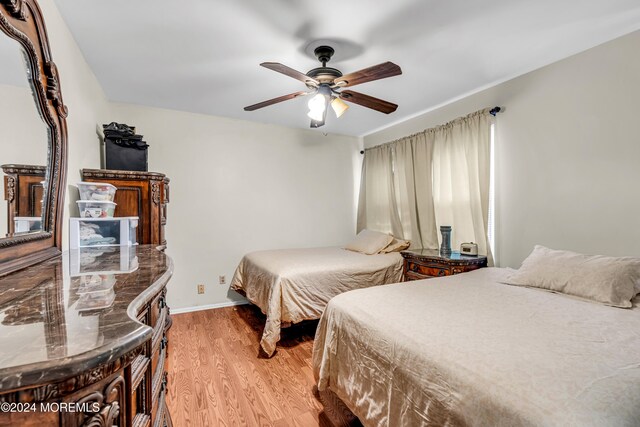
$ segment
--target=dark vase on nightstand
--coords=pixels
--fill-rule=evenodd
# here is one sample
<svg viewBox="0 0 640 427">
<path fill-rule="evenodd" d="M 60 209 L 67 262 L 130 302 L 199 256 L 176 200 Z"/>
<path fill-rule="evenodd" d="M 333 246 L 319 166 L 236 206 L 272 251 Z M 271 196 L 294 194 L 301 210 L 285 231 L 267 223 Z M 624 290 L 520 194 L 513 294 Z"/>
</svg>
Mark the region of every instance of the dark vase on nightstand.
<svg viewBox="0 0 640 427">
<path fill-rule="evenodd" d="M 440 230 L 442 235 L 442 241 L 440 251 L 443 255 L 450 255 L 452 251 L 451 250 L 451 234 L 452 226 L 440 226 Z"/>
</svg>

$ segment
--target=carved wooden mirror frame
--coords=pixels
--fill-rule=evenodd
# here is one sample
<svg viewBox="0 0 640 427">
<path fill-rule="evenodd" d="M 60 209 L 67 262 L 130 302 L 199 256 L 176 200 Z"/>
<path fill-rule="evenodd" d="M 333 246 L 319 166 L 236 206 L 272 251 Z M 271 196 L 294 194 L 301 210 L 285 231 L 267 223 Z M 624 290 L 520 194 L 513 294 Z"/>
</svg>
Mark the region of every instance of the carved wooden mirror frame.
<svg viewBox="0 0 640 427">
<path fill-rule="evenodd" d="M 36 0 L 0 0 L 0 36 L 6 35 L 20 44 L 24 51 L 37 106 L 49 131 L 49 147 L 43 210 L 43 227 L 41 232 L 7 238 L 0 240 L 0 276 L 32 265 L 61 254 L 63 221 L 63 208 L 66 180 L 67 158 L 67 128 L 66 124 L 67 110 L 62 98 L 58 73 L 51 55 L 47 33 L 41 10 Z M 11 197 L 11 190 L 9 185 L 7 191 Z"/>
</svg>

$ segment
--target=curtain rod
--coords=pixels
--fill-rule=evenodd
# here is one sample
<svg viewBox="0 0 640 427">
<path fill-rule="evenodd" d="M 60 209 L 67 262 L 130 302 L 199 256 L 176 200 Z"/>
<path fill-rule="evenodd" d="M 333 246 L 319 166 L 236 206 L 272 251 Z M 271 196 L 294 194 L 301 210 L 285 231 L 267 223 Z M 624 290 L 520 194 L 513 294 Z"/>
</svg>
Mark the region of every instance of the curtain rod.
<svg viewBox="0 0 640 427">
<path fill-rule="evenodd" d="M 488 113 L 495 117 L 496 115 L 502 111 L 502 108 L 498 106 L 494 106 Z M 365 152 L 366 151 L 362 150 L 361 149 L 360 153 L 362 156 Z"/>
</svg>

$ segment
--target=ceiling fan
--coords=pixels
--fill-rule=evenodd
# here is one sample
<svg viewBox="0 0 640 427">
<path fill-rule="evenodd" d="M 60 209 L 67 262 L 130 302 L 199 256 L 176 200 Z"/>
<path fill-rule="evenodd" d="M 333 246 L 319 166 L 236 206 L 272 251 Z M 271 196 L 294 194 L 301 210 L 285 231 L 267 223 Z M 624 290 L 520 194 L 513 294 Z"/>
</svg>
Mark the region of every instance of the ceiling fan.
<svg viewBox="0 0 640 427">
<path fill-rule="evenodd" d="M 350 107 L 344 101 L 360 105 L 387 114 L 394 112 L 398 106 L 392 103 L 354 91 L 340 89 L 372 81 L 390 77 L 402 74 L 401 67 L 391 62 L 387 62 L 344 75 L 337 69 L 326 66 L 334 53 L 334 49 L 328 46 L 319 46 L 314 51 L 315 55 L 322 65 L 309 71 L 305 74 L 279 63 L 271 62 L 264 62 L 259 65 L 303 82 L 311 91 L 307 92 L 301 91 L 282 96 L 245 107 L 244 111 L 252 111 L 301 96 L 313 95 L 308 104 L 309 110 L 308 115 L 311 119 L 311 128 L 318 128 L 325 124 L 328 106 L 330 105 L 338 118 Z"/>
</svg>

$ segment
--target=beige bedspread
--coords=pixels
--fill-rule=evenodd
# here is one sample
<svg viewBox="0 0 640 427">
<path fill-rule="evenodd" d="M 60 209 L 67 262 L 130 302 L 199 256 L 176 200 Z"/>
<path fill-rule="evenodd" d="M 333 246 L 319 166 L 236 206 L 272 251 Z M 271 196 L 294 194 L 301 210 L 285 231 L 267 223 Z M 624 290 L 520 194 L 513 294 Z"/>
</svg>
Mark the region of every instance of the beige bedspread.
<svg viewBox="0 0 640 427">
<path fill-rule="evenodd" d="M 320 391 L 328 388 L 337 394 L 366 426 L 476 425 L 481 426 L 640 426 L 640 308 L 619 309 L 544 291 L 499 284 L 508 272 L 504 269 L 490 268 L 451 277 L 359 290 L 338 296 L 330 302 L 318 326 L 313 355 L 314 370 Z"/>
<path fill-rule="evenodd" d="M 231 283 L 231 289 L 242 290 L 250 301 L 261 309 L 268 316 L 260 345 L 268 355 L 272 355 L 280 338 L 281 323 L 295 323 L 305 320 L 318 319 L 331 298 L 345 291 L 398 282 L 402 279 L 402 256 L 398 253 L 366 255 L 336 247 L 320 248 L 260 251 L 245 255 L 237 268 Z"/>
</svg>

